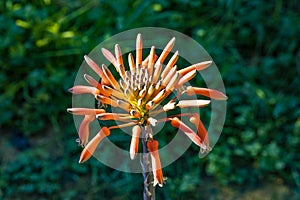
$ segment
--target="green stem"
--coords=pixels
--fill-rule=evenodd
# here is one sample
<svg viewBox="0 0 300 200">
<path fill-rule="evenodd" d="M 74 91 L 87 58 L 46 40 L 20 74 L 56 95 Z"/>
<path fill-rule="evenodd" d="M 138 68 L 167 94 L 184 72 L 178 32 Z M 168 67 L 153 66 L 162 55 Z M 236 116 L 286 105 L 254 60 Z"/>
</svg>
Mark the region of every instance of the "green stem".
<svg viewBox="0 0 300 200">
<path fill-rule="evenodd" d="M 143 151 L 141 163 L 143 171 L 144 184 L 143 199 L 146 200 L 155 200 L 155 188 L 153 185 L 154 178 L 153 175 L 151 168 L 151 160 L 149 152 L 147 146 L 147 141 L 148 135 L 145 130 L 145 127 L 142 127 L 142 141 Z"/>
</svg>

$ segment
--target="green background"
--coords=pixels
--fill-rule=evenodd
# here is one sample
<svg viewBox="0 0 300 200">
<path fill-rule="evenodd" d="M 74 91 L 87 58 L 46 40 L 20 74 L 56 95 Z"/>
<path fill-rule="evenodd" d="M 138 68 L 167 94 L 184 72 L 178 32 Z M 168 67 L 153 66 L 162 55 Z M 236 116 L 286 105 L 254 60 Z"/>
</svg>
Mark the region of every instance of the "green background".
<svg viewBox="0 0 300 200">
<path fill-rule="evenodd" d="M 198 158 L 198 150 L 193 144 L 180 159 L 164 169 L 164 175 L 168 177 L 167 185 L 157 189 L 157 199 L 300 199 L 300 102 L 299 98 L 300 72 L 300 7 L 298 1 L 248 1 L 189 1 L 183 0 L 161 1 L 115 1 L 107 0 L 97 1 L 69 0 L 19 1 L 5 0 L 0 2 L 0 144 L 0 199 L 142 199 L 142 175 L 116 171 L 105 166 L 93 158 L 83 164 L 77 164 L 81 150 L 75 142 L 77 135 L 72 116 L 66 112 L 66 108 L 71 107 L 71 95 L 67 90 L 72 86 L 78 69 L 83 60 L 83 55 L 88 54 L 96 45 L 113 35 L 129 29 L 148 26 L 162 27 L 176 30 L 190 36 L 201 44 L 213 58 L 221 73 L 225 84 L 228 97 L 226 122 L 220 139 L 211 153 L 203 159 Z M 114 142 L 129 145 L 129 141 L 121 136 Z"/>
</svg>

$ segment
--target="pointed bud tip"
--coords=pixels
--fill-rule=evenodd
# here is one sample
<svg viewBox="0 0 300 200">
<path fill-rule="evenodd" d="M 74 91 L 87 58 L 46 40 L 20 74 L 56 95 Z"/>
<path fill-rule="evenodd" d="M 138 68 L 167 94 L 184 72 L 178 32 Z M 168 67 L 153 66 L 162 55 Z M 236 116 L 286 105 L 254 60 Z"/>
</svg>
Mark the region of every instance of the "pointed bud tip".
<svg viewBox="0 0 300 200">
<path fill-rule="evenodd" d="M 136 155 L 135 153 L 130 153 L 130 159 L 133 160 L 135 159 Z"/>
<path fill-rule="evenodd" d="M 92 60 L 88 55 L 84 55 L 85 62 L 86 61 L 89 65 L 92 61 Z"/>
<path fill-rule="evenodd" d="M 85 161 L 81 156 L 78 162 L 80 164 L 84 163 Z"/>
</svg>

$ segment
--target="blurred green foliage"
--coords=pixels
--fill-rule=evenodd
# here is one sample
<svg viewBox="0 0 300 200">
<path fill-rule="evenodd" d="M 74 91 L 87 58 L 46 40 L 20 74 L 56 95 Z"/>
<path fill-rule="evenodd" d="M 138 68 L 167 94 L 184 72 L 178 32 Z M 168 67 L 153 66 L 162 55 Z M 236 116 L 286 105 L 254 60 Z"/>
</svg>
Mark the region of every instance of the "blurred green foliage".
<svg viewBox="0 0 300 200">
<path fill-rule="evenodd" d="M 157 199 L 201 198 L 201 194 L 194 192 L 205 183 L 205 177 L 212 177 L 224 184 L 256 185 L 261 181 L 279 181 L 294 187 L 300 188 L 300 156 L 299 152 L 300 140 L 300 103 L 299 99 L 300 71 L 300 42 L 299 3 L 295 1 L 274 1 L 268 4 L 258 0 L 250 1 L 189 1 L 183 0 L 157 1 L 86 1 L 36 0 L 31 2 L 23 0 L 5 0 L 0 2 L 0 68 L 0 114 L 1 136 L 6 139 L 1 142 L 0 175 L 0 198 L 9 199 L 22 199 L 26 198 L 43 199 L 94 199 L 100 196 L 109 196 L 113 199 L 140 199 L 142 192 L 142 177 L 138 174 L 128 174 L 110 169 L 94 159 L 83 165 L 77 163 L 80 150 L 75 143 L 76 133 L 71 116 L 66 113 L 66 108 L 71 106 L 71 95 L 67 93 L 67 89 L 72 86 L 76 74 L 84 55 L 109 36 L 131 28 L 150 26 L 157 26 L 174 29 L 190 36 L 198 41 L 208 52 L 217 64 L 224 80 L 228 97 L 227 118 L 223 132 L 217 145 L 207 157 L 201 160 L 197 156 L 197 150 L 192 147 L 176 162 L 164 169 L 164 173 L 169 177 L 168 184 L 162 189 L 157 190 Z"/>
</svg>

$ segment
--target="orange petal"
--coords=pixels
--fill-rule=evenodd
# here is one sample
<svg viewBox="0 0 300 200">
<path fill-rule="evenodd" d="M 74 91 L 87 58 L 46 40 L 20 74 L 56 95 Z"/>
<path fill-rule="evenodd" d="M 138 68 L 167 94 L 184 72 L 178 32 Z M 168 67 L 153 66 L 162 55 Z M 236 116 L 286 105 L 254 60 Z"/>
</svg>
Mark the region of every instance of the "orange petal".
<svg viewBox="0 0 300 200">
<path fill-rule="evenodd" d="M 165 89 L 163 90 L 162 90 L 154 97 L 152 101 L 156 104 L 157 103 L 166 97 L 166 93 L 167 94 Z"/>
<path fill-rule="evenodd" d="M 114 56 L 110 51 L 104 48 L 101 48 L 102 53 L 106 59 L 112 63 L 116 68 L 117 70 L 119 66 L 119 65 L 116 58 Z"/>
<path fill-rule="evenodd" d="M 166 87 L 166 90 L 169 91 L 173 91 L 177 83 L 179 75 L 177 71 L 175 74 L 169 82 Z"/>
<path fill-rule="evenodd" d="M 205 69 L 211 65 L 212 61 L 205 61 L 200 63 L 199 63 L 191 65 L 191 66 L 184 68 L 178 71 L 178 73 L 182 76 L 183 76 L 193 70 L 197 70 L 199 71 Z"/>
<path fill-rule="evenodd" d="M 153 101 L 149 101 L 146 105 L 146 109 L 149 110 L 151 109 L 153 105 Z"/>
<path fill-rule="evenodd" d="M 106 136 L 110 135 L 110 131 L 107 127 L 103 127 L 96 135 L 87 145 L 83 150 L 80 157 L 79 162 L 80 163 L 82 163 L 86 161 L 91 157 L 98 145 Z"/>
<path fill-rule="evenodd" d="M 147 142 L 147 146 L 150 153 L 151 159 L 152 167 L 154 178 L 154 184 L 152 185 L 156 186 L 157 184 L 161 187 L 163 186 L 164 180 L 161 165 L 160 158 L 158 152 L 158 141 L 154 140 L 151 140 Z"/>
<path fill-rule="evenodd" d="M 181 87 L 182 85 L 190 80 L 196 76 L 197 72 L 197 70 L 193 70 L 189 72 L 180 78 L 177 85 L 179 86 L 177 87 Z"/>
<path fill-rule="evenodd" d="M 84 146 L 88 143 L 89 135 L 89 124 L 95 119 L 95 115 L 85 115 L 84 119 L 83 120 L 80 125 L 78 132 L 80 141 L 80 145 L 83 146 Z"/>
<path fill-rule="evenodd" d="M 149 60 L 149 56 L 151 55 L 148 55 L 142 62 L 141 66 L 146 67 L 147 68 Z"/>
<path fill-rule="evenodd" d="M 120 90 L 120 86 L 116 80 L 113 75 L 107 67 L 106 65 L 102 64 L 102 69 L 104 73 L 104 74 L 108 81 L 109 81 L 110 85 L 112 85 L 115 89 Z"/>
<path fill-rule="evenodd" d="M 126 121 L 131 120 L 131 116 L 128 114 L 111 113 L 110 113 L 101 113 L 96 116 L 99 120 L 122 120 L 120 121 L 124 120 Z"/>
<path fill-rule="evenodd" d="M 174 55 L 173 53 L 173 55 L 167 64 L 161 75 L 162 79 L 164 79 L 167 75 L 169 72 L 173 67 L 177 61 L 179 56 L 179 54 L 177 50 Z"/>
<path fill-rule="evenodd" d="M 152 97 L 151 96 L 155 90 L 155 85 L 152 83 L 149 87 L 147 91 L 147 93 L 144 99 L 148 100 L 150 98 L 148 97 Z"/>
<path fill-rule="evenodd" d="M 104 96 L 108 96 L 112 95 L 120 99 L 125 99 L 124 94 L 120 92 L 119 91 L 112 88 L 108 86 L 104 85 L 102 85 L 102 89 L 104 94 L 107 94 Z"/>
<path fill-rule="evenodd" d="M 171 119 L 171 125 L 179 129 L 183 132 L 197 145 L 201 148 L 203 149 L 207 149 L 206 145 L 205 145 L 201 139 L 196 133 L 180 120 L 176 117 Z"/>
<path fill-rule="evenodd" d="M 149 56 L 149 60 L 147 68 L 149 73 L 149 76 L 152 76 L 154 63 L 155 61 L 155 47 L 153 46 L 152 45 Z"/>
<path fill-rule="evenodd" d="M 141 34 L 140 33 L 137 35 L 136 42 L 136 64 L 137 66 L 141 66 L 142 62 L 142 49 L 143 47 Z"/>
<path fill-rule="evenodd" d="M 90 58 L 86 55 L 84 57 L 85 60 L 92 70 L 93 70 L 97 73 L 99 77 L 101 77 L 103 82 L 105 83 L 103 84 L 109 84 L 108 80 L 106 78 L 105 80 L 104 74 L 103 72 L 97 64 Z"/>
<path fill-rule="evenodd" d="M 157 61 L 157 62 L 162 63 L 163 63 L 165 59 L 172 49 L 175 43 L 175 37 L 173 37 L 168 43 L 165 47 L 163 51 L 159 57 Z"/>
<path fill-rule="evenodd" d="M 117 101 L 105 96 L 101 95 L 96 95 L 95 98 L 101 102 L 105 104 L 108 104 L 114 107 L 117 107 L 118 106 Z"/>
<path fill-rule="evenodd" d="M 167 75 L 163 78 L 162 79 L 162 83 L 165 87 L 175 75 L 177 71 L 177 66 L 173 66 L 171 70 L 169 70 L 168 74 L 165 74 Z"/>
<path fill-rule="evenodd" d="M 127 127 L 132 126 L 137 124 L 137 122 L 128 122 L 130 123 L 120 124 L 122 125 L 111 126 L 109 127 L 110 131 L 112 129 L 118 129 Z"/>
<path fill-rule="evenodd" d="M 210 100 L 182 100 L 178 102 L 177 106 L 181 108 L 192 107 L 202 107 L 207 105 L 210 104 Z"/>
<path fill-rule="evenodd" d="M 77 115 L 93 115 L 93 116 L 97 115 L 101 113 L 105 113 L 106 111 L 103 109 L 99 109 L 83 108 L 68 108 L 67 111 L 72 114 Z"/>
<path fill-rule="evenodd" d="M 162 64 L 157 61 L 154 66 L 154 71 L 152 81 L 154 83 L 158 83 L 156 82 L 160 79 L 159 78 L 162 68 Z"/>
<path fill-rule="evenodd" d="M 92 86 L 99 89 L 101 85 L 101 84 L 92 77 L 86 74 L 84 74 L 84 77 L 87 82 Z"/>
<path fill-rule="evenodd" d="M 105 96 L 110 96 L 111 94 L 111 92 L 107 92 L 109 91 L 105 90 L 105 87 L 109 87 L 109 86 L 102 84 L 98 83 L 94 78 L 86 74 L 84 74 L 84 77 L 87 82 L 92 86 L 96 88 L 101 92 L 99 93 Z"/>
<path fill-rule="evenodd" d="M 126 111 L 130 111 L 129 110 L 131 106 L 129 103 L 121 100 L 117 100 L 117 103 L 118 107 L 119 107 L 124 110 Z"/>
<path fill-rule="evenodd" d="M 130 147 L 130 158 L 133 160 L 136 156 L 138 152 L 139 140 L 140 135 L 141 131 L 141 127 L 138 125 L 137 125 L 132 128 L 132 137 Z"/>
<path fill-rule="evenodd" d="M 134 61 L 134 59 L 131 53 L 129 53 L 128 56 L 128 61 L 130 69 L 130 71 L 132 74 L 135 73 L 136 69 Z"/>
<path fill-rule="evenodd" d="M 209 149 L 209 137 L 206 129 L 201 120 L 199 115 L 197 114 L 193 114 L 195 115 L 190 118 L 190 122 L 192 122 L 197 128 L 197 132 L 199 133 L 197 133 L 200 138 Z"/>
<path fill-rule="evenodd" d="M 100 92 L 97 88 L 89 86 L 88 86 L 76 85 L 78 86 L 73 86 L 73 87 L 69 89 L 69 93 L 70 92 L 74 94 L 91 94 L 95 95 L 100 94 Z"/>
<path fill-rule="evenodd" d="M 202 88 L 196 87 L 188 86 L 186 90 L 186 92 L 189 96 L 197 94 L 212 98 L 212 99 L 221 100 L 227 100 L 228 97 L 224 94 L 223 93 L 216 90 L 206 88 Z"/>
<path fill-rule="evenodd" d="M 124 78 L 125 73 L 125 69 L 123 61 L 121 49 L 119 45 L 117 43 L 115 46 L 115 53 L 118 65 L 118 67 L 116 67 L 121 77 Z"/>
</svg>

